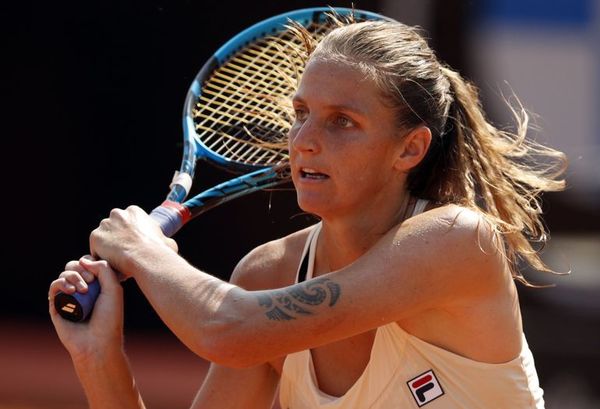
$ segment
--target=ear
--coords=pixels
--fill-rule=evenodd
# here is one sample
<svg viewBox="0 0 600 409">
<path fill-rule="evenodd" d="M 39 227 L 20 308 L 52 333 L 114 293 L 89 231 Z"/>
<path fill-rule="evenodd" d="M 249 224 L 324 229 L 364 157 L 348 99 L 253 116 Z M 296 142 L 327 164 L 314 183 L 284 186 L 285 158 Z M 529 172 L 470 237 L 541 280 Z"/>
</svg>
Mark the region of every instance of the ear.
<svg viewBox="0 0 600 409">
<path fill-rule="evenodd" d="M 394 164 L 395 169 L 406 173 L 419 164 L 428 151 L 432 138 L 432 134 L 429 128 L 425 126 L 419 126 L 409 131 L 410 132 L 403 137 L 403 140 Z"/>
</svg>

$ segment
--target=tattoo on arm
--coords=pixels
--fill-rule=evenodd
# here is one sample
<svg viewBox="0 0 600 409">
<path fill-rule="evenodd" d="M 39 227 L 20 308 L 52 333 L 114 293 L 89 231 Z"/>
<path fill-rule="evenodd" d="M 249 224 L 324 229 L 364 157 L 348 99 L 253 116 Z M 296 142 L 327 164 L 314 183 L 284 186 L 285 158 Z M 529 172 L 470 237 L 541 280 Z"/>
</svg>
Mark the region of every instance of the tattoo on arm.
<svg viewBox="0 0 600 409">
<path fill-rule="evenodd" d="M 257 296 L 259 304 L 267 309 L 265 315 L 271 320 L 291 320 L 303 315 L 312 315 L 311 307 L 317 307 L 326 302 L 327 302 L 329 307 L 333 307 L 339 299 L 341 293 L 341 289 L 339 285 L 333 281 L 327 278 L 317 278 L 304 283 L 300 283 L 283 290 L 275 290 L 262 292 Z"/>
</svg>

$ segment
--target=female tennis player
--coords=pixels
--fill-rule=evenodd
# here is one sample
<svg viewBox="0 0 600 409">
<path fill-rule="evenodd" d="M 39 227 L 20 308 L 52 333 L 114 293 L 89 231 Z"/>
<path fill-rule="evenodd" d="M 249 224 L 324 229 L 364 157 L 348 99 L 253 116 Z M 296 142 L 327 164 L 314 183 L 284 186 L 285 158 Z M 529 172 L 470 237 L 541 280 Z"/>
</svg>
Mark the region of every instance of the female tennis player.
<svg viewBox="0 0 600 409">
<path fill-rule="evenodd" d="M 515 281 L 529 284 L 517 267 L 527 263 L 539 270 L 548 270 L 529 242 L 546 240 L 538 197 L 541 192 L 561 190 L 564 154 L 526 140 L 527 114 L 519 108 L 514 111 L 518 129 L 513 133 L 498 129 L 485 119 L 475 87 L 446 65 L 441 64 L 418 31 L 403 24 L 391 22 L 346 23 L 315 45 L 305 35 L 309 59 L 292 103 L 297 116 L 289 134 L 290 166 L 300 208 L 319 217 L 319 223 L 254 249 L 238 263 L 229 284 L 197 269 L 177 254 L 176 242 L 165 237 L 152 219 L 137 206 L 114 210 L 90 236 L 91 255 L 68 263 L 64 272 L 51 284 L 50 293 L 84 291 L 88 282 L 99 278 L 102 290 L 89 323 L 81 325 L 60 319 L 50 302 L 50 313 L 59 336 L 71 356 L 92 408 L 137 408 L 144 407 L 123 349 L 123 302 L 119 279 L 132 277 L 169 328 L 196 354 L 213 362 L 192 408 L 270 408 L 279 387 L 279 403 L 283 409 L 346 408 L 544 408 L 544 402 L 531 351 L 524 335 Z"/>
</svg>

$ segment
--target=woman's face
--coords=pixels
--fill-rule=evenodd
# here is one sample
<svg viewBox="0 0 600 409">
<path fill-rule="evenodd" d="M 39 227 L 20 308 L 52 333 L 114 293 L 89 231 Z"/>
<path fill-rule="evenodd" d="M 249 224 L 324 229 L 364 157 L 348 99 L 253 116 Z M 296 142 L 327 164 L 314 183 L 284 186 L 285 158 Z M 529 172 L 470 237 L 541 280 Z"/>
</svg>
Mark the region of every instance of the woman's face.
<svg viewBox="0 0 600 409">
<path fill-rule="evenodd" d="M 296 119 L 289 133 L 289 144 L 292 178 L 296 188 L 299 206 L 306 211 L 324 217 L 349 213 L 357 214 L 387 200 L 397 200 L 401 173 L 394 166 L 402 141 L 400 130 L 395 125 L 395 113 L 386 105 L 373 81 L 365 77 L 359 69 L 342 63 L 316 59 L 309 61 L 293 101 Z"/>
</svg>

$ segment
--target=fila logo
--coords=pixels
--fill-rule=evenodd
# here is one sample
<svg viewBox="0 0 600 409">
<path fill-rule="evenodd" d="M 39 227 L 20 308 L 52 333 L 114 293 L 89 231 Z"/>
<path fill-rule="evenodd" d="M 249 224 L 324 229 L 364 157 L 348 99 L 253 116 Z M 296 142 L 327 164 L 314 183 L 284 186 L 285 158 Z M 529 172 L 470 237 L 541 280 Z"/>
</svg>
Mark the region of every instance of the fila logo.
<svg viewBox="0 0 600 409">
<path fill-rule="evenodd" d="M 407 382 L 409 388 L 418 406 L 421 407 L 436 399 L 444 394 L 443 390 L 433 371 L 430 370 Z"/>
</svg>

